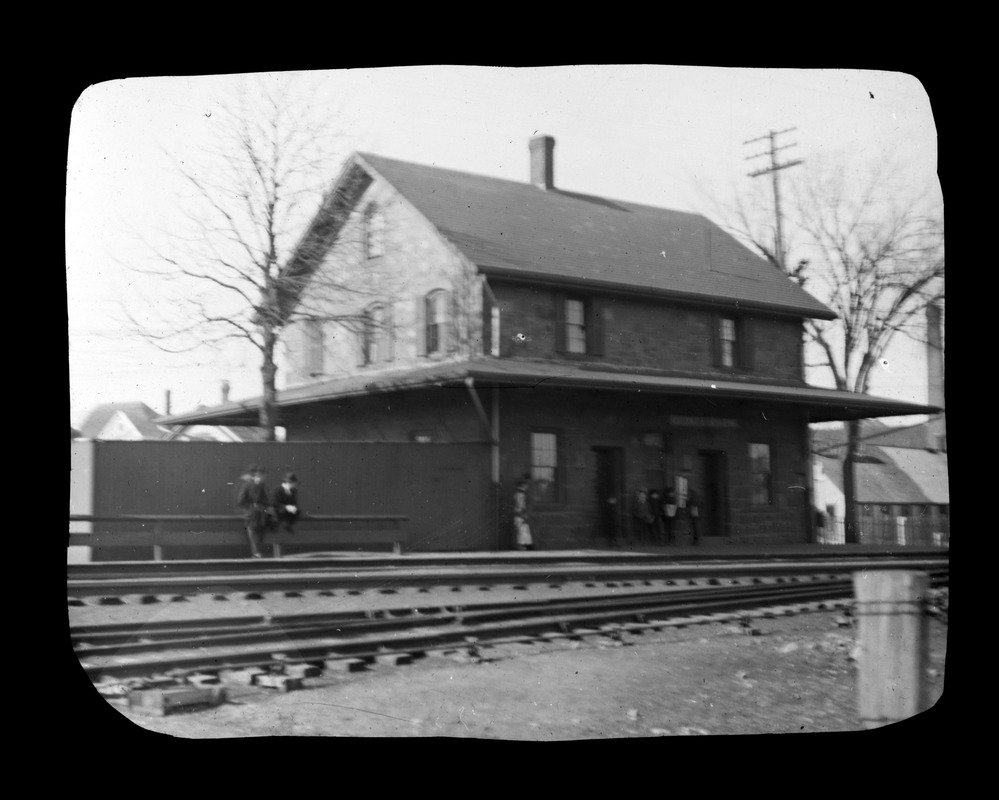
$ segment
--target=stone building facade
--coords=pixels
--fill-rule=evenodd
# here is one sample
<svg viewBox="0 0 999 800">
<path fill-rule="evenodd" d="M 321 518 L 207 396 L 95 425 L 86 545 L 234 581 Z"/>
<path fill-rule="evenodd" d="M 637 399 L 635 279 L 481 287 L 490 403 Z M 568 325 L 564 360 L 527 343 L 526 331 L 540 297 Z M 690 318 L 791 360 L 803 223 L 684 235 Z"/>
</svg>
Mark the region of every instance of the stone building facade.
<svg viewBox="0 0 999 800">
<path fill-rule="evenodd" d="M 832 312 L 704 217 L 557 190 L 554 185 L 553 140 L 543 137 L 531 144 L 531 183 L 523 184 L 356 153 L 338 180 L 349 214 L 325 227 L 322 248 L 290 313 L 284 338 L 286 387 L 278 395 L 288 441 L 488 442 L 491 446 L 490 473 L 497 497 L 497 542 L 510 545 L 509 516 L 513 486 L 525 473 L 532 478 L 532 512 L 536 543 L 542 549 L 626 542 L 634 532 L 633 506 L 638 490 L 674 488 L 682 501 L 694 493 L 700 500 L 702 536 L 763 543 L 811 541 L 809 422 L 917 412 L 915 406 L 807 386 L 803 375 L 803 320 L 834 318 Z M 180 417 L 223 424 L 254 408 L 250 401 Z M 679 537 L 688 535 L 692 519 L 681 512 Z"/>
</svg>

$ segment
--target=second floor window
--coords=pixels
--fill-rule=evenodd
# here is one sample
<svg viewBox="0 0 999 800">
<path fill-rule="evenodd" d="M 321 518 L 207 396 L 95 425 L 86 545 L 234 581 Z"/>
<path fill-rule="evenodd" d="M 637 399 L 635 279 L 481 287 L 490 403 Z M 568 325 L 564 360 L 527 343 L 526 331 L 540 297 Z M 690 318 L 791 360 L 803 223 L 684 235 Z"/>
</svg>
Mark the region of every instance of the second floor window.
<svg viewBox="0 0 999 800">
<path fill-rule="evenodd" d="M 731 367 L 736 366 L 736 328 L 735 319 L 724 317 L 719 319 L 719 328 L 718 332 L 719 340 L 719 348 L 720 366 Z"/>
<path fill-rule="evenodd" d="M 753 368 L 753 348 L 751 320 L 745 317 L 720 315 L 714 318 L 714 360 L 716 366 L 728 369 L 738 369 L 749 370 Z"/>
<path fill-rule="evenodd" d="M 425 299 L 425 353 L 430 354 L 443 352 L 445 346 L 447 315 L 447 292 L 443 290 L 435 290 L 427 295 Z"/>
<path fill-rule="evenodd" d="M 565 320 L 566 350 L 571 353 L 586 353 L 586 329 L 585 306 L 584 301 L 570 298 L 565 301 Z"/>
<path fill-rule="evenodd" d="M 603 355 L 603 338 L 601 310 L 594 299 L 557 294 L 555 298 L 556 315 L 555 348 L 557 352 L 574 355 Z"/>
</svg>

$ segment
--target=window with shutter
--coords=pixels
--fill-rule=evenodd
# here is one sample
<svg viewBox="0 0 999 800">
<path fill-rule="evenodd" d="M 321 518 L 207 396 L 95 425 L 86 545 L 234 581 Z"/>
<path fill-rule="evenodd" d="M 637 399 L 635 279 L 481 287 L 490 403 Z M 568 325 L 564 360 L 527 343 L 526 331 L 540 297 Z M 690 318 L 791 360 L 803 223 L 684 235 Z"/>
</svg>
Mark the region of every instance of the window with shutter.
<svg viewBox="0 0 999 800">
<path fill-rule="evenodd" d="M 753 319 L 746 317 L 741 317 L 738 321 L 737 333 L 738 347 L 738 362 L 740 367 L 745 370 L 750 370 L 754 369 L 754 338 Z"/>
</svg>

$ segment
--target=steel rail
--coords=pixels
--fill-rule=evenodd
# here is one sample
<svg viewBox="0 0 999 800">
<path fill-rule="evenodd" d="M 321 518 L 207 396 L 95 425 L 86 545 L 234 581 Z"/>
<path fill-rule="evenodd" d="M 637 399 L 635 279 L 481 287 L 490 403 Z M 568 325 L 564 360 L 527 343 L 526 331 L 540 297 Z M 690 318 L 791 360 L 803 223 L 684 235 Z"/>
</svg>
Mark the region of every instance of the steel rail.
<svg viewBox="0 0 999 800">
<path fill-rule="evenodd" d="M 885 558 L 841 559 L 817 562 L 809 560 L 691 563 L 636 564 L 632 565 L 562 564 L 547 566 L 515 566 L 509 567 L 366 570 L 330 570 L 247 573 L 241 570 L 225 574 L 152 578 L 147 576 L 106 579 L 70 579 L 67 583 L 68 595 L 72 598 L 136 595 L 181 595 L 247 592 L 333 590 L 357 590 L 374 588 L 517 584 L 609 580 L 639 580 L 804 574 L 828 572 L 851 572 L 870 568 L 928 570 L 946 568 L 947 558 Z"/>
<path fill-rule="evenodd" d="M 235 571 L 246 573 L 284 571 L 311 571 L 333 569 L 372 570 L 477 566 L 482 567 L 516 567 L 526 565 L 567 564 L 648 564 L 698 562 L 721 563 L 737 560 L 743 562 L 764 562 L 841 560 L 845 558 L 946 559 L 950 552 L 945 548 L 914 548 L 859 546 L 853 550 L 843 546 L 815 546 L 815 550 L 797 549 L 792 553 L 763 550 L 759 553 L 712 552 L 709 548 L 676 552 L 604 551 L 573 553 L 554 551 L 537 552 L 412 554 L 402 556 L 319 553 L 293 555 L 278 559 L 222 559 L 155 561 L 110 561 L 67 564 L 69 579 L 105 579 L 149 575 L 162 576 L 209 575 Z"/>
<path fill-rule="evenodd" d="M 606 625 L 626 623 L 635 629 L 687 624 L 698 615 L 745 610 L 769 605 L 825 601 L 852 596 L 852 585 L 846 580 L 825 585 L 799 584 L 771 585 L 770 589 L 781 587 L 779 592 L 756 592 L 751 595 L 667 600 L 659 593 L 645 604 L 625 602 L 610 609 L 605 605 L 589 606 L 584 599 L 557 607 L 548 607 L 515 619 L 490 619 L 487 611 L 477 617 L 467 612 L 450 623 L 427 630 L 425 625 L 401 631 L 397 628 L 369 633 L 359 630 L 352 636 L 328 636 L 321 634 L 296 638 L 285 633 L 280 641 L 257 642 L 236 648 L 212 647 L 211 642 L 199 642 L 194 649 L 167 650 L 134 657 L 127 654 L 103 657 L 98 654 L 79 653 L 84 670 L 93 678 L 148 676 L 155 673 L 172 672 L 217 671 L 245 667 L 269 667 L 277 663 L 312 663 L 329 659 L 359 658 L 370 659 L 389 653 L 418 653 L 481 642 L 521 641 L 542 635 L 575 636 L 581 626 Z M 946 582 L 946 575 L 937 575 L 936 583 Z"/>
</svg>

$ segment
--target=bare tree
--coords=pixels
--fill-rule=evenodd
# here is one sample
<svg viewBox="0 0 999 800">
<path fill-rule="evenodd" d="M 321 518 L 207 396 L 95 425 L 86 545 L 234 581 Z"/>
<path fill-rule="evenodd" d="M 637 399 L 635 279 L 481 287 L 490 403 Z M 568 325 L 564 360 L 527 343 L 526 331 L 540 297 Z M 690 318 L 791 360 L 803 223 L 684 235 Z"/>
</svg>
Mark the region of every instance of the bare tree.
<svg viewBox="0 0 999 800">
<path fill-rule="evenodd" d="M 274 82 L 249 82 L 215 110 L 217 143 L 196 163 L 174 159 L 175 168 L 188 190 L 181 202 L 186 228 L 166 231 L 168 245 L 152 247 L 153 265 L 129 265 L 145 277 L 155 277 L 157 319 L 132 320 L 136 331 L 165 351 L 176 352 L 223 346 L 234 341 L 250 344 L 259 355 L 262 392 L 258 423 L 272 441 L 278 420 L 276 355 L 278 343 L 288 326 L 301 319 L 337 323 L 357 333 L 372 323 L 361 310 L 363 302 L 343 303 L 344 298 L 374 296 L 384 289 L 373 271 L 362 281 L 348 269 L 320 268 L 333 240 L 343 236 L 353 188 L 349 180 L 336 181 L 335 164 L 342 152 L 335 124 L 323 110 L 328 104 L 314 98 L 318 86 L 305 86 L 289 74 Z M 325 302 L 305 301 L 306 294 Z"/>
<path fill-rule="evenodd" d="M 926 335 L 922 322 L 928 305 L 944 302 L 944 242 L 942 212 L 936 200 L 906 184 L 904 174 L 884 161 L 866 173 L 858 183 L 843 166 L 822 170 L 811 169 L 791 185 L 794 202 L 788 216 L 794 239 L 786 243 L 790 276 L 837 313 L 835 321 L 805 320 L 806 335 L 820 354 L 819 361 L 811 366 L 827 369 L 838 389 L 867 394 L 873 371 L 897 333 L 919 339 Z M 752 244 L 771 264 L 778 265 L 769 231 L 773 224 L 751 213 L 757 206 L 749 195 L 740 196 L 727 214 L 735 233 Z M 848 423 L 844 475 L 846 542 L 857 542 L 858 535 L 854 477 L 861 423 L 854 419 Z"/>
</svg>

